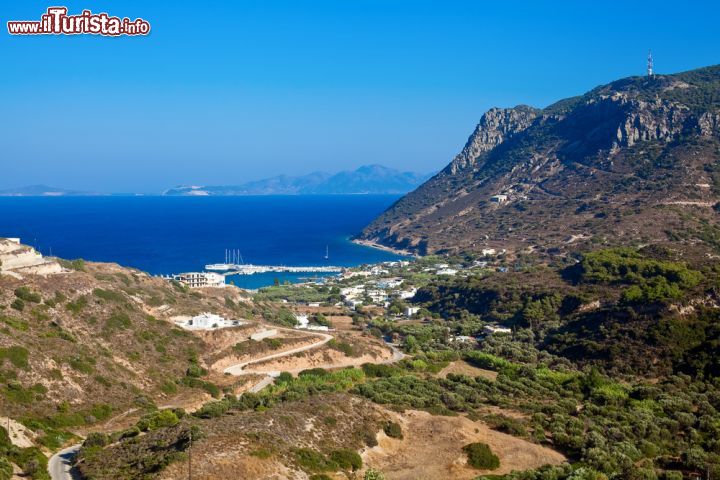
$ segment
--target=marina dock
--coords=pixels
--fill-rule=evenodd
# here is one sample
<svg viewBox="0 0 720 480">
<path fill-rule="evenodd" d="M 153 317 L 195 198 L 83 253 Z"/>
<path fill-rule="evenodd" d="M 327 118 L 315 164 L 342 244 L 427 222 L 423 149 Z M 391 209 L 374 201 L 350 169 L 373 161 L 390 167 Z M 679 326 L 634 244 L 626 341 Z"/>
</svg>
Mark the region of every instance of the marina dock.
<svg viewBox="0 0 720 480">
<path fill-rule="evenodd" d="M 220 264 L 211 264 L 204 266 L 207 271 L 215 271 L 223 275 L 250 275 L 260 273 L 274 272 L 295 273 L 341 273 L 345 267 L 333 266 L 284 266 L 222 263 Z"/>
<path fill-rule="evenodd" d="M 216 272 L 224 276 L 235 275 L 251 275 L 261 273 L 273 272 L 286 273 L 341 273 L 345 267 L 333 266 L 295 266 L 273 265 L 257 265 L 245 263 L 239 250 L 235 249 L 225 249 L 225 262 L 205 265 L 205 270 Z M 325 259 L 329 259 L 329 251 L 326 246 Z"/>
</svg>

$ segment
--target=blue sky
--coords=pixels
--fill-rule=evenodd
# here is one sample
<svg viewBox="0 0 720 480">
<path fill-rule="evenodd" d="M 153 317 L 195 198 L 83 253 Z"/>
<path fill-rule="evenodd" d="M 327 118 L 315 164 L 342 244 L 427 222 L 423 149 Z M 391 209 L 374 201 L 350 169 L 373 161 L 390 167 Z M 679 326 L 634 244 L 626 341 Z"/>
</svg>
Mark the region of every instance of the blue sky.
<svg viewBox="0 0 720 480">
<path fill-rule="evenodd" d="M 232 184 L 278 174 L 301 174 L 316 170 L 336 171 L 373 163 L 422 172 L 441 169 L 462 146 L 484 110 L 493 106 L 511 106 L 522 103 L 541 107 L 620 77 L 644 73 L 647 48 L 653 48 L 657 72 L 668 73 L 719 63 L 720 37 L 717 33 L 720 2 L 698 1 L 691 7 L 665 1 L 525 2 L 351 0 L 335 1 L 78 1 L 56 2 L 67 6 L 71 14 L 83 9 L 148 20 L 154 29 L 148 37 L 44 36 L 9 36 L 4 25 L 9 20 L 35 20 L 53 3 L 27 1 L 4 2 L 0 10 L 3 30 L 0 34 L 0 98 L 3 114 L 0 118 L 0 188 L 42 183 L 69 188 L 114 192 L 156 192 L 177 184 Z"/>
</svg>

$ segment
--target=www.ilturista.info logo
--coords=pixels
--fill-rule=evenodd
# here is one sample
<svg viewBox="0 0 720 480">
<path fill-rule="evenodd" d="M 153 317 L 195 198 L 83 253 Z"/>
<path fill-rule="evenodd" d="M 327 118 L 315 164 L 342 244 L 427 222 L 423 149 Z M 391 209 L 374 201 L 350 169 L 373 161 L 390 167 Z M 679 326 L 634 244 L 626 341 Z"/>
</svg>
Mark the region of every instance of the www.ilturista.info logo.
<svg viewBox="0 0 720 480">
<path fill-rule="evenodd" d="M 7 21 L 8 32 L 13 35 L 33 35 L 50 34 L 61 35 L 92 34 L 110 36 L 133 35 L 148 35 L 150 31 L 150 23 L 140 18 L 133 20 L 110 16 L 106 13 L 93 14 L 90 10 L 84 10 L 78 15 L 67 15 L 68 8 L 64 7 L 49 7 L 46 14 L 42 15 L 40 21 Z"/>
</svg>

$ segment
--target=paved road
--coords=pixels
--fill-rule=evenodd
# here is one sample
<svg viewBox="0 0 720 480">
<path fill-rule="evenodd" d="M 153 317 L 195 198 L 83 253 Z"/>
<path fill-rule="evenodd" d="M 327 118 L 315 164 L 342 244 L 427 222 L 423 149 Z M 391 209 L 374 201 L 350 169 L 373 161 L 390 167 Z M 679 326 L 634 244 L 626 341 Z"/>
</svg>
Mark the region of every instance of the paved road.
<svg viewBox="0 0 720 480">
<path fill-rule="evenodd" d="M 74 459 L 82 444 L 77 444 L 59 451 L 49 459 L 48 466 L 48 471 L 52 480 L 79 480 L 80 477 L 77 471 L 72 467 Z"/>
<path fill-rule="evenodd" d="M 318 333 L 314 335 L 320 336 L 321 340 L 312 344 L 299 347 L 289 350 L 269 355 L 256 359 L 233 365 L 224 369 L 224 373 L 228 373 L 236 376 L 256 373 L 251 371 L 244 371 L 245 367 L 249 365 L 258 363 L 273 359 L 291 355 L 318 347 L 333 339 L 333 336 L 326 334 Z"/>
<path fill-rule="evenodd" d="M 248 391 L 252 393 L 257 393 L 259 392 L 274 381 L 275 377 L 270 375 L 269 375 L 265 377 L 260 381 L 251 387 Z"/>
</svg>

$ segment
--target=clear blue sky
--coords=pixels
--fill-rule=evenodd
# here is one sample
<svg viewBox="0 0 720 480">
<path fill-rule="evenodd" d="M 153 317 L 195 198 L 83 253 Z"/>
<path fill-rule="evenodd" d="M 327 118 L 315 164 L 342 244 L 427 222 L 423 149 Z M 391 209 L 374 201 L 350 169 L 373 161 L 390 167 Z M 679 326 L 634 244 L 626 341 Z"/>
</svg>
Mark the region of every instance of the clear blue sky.
<svg viewBox="0 0 720 480">
<path fill-rule="evenodd" d="M 336 171 L 373 163 L 422 172 L 441 169 L 464 144 L 484 109 L 525 103 L 541 107 L 620 77 L 644 73 L 647 48 L 653 48 L 658 72 L 667 73 L 720 63 L 719 1 L 696 1 L 689 5 L 666 1 L 527 2 L 349 0 L 335 1 L 93 1 L 42 2 L 27 0 L 1 3 L 0 98 L 3 113 L 0 119 L 0 188 L 42 183 L 61 187 L 113 192 L 155 192 L 177 184 L 231 184 L 278 174 L 301 174 L 316 170 Z M 60 3 L 76 14 L 83 9 L 148 20 L 154 29 L 149 37 L 43 36 L 9 36 L 5 21 L 38 19 L 48 6 Z"/>
</svg>

